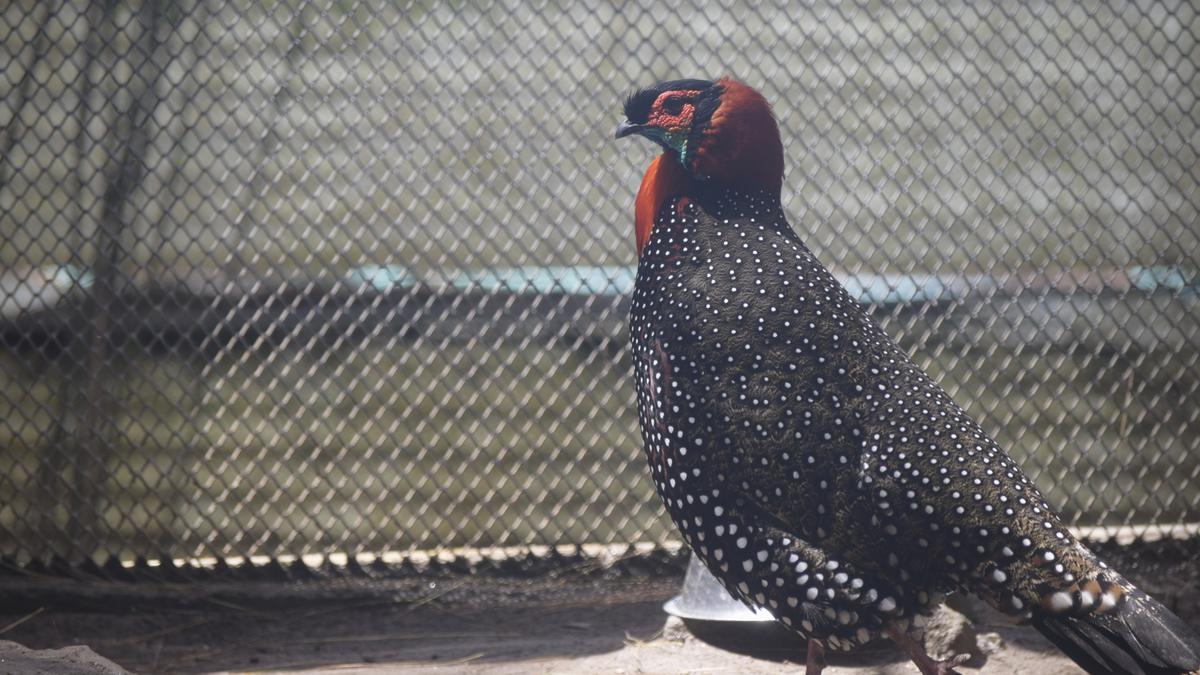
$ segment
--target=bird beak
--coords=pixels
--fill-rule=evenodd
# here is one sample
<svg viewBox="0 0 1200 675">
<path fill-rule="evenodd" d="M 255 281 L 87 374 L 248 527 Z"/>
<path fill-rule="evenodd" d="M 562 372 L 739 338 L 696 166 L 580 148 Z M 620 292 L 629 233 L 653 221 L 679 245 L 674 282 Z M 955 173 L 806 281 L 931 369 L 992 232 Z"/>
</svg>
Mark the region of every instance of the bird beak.
<svg viewBox="0 0 1200 675">
<path fill-rule="evenodd" d="M 615 139 L 619 139 L 633 134 L 638 133 L 644 129 L 646 125 L 634 124 L 626 120 L 621 122 L 616 129 L 614 136 Z"/>
</svg>

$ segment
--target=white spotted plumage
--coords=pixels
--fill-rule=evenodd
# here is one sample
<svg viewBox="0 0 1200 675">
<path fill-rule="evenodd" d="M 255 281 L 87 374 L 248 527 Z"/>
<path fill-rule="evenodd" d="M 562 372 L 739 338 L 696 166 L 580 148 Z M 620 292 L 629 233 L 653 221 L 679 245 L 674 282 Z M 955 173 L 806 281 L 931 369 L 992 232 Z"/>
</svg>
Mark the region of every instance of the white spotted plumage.
<svg viewBox="0 0 1200 675">
<path fill-rule="evenodd" d="M 846 649 L 878 636 L 888 621 L 907 620 L 931 609 L 948 589 L 980 587 L 1014 612 L 1026 611 L 1049 589 L 1069 586 L 1071 574 L 1087 574 L 1092 557 L 1072 540 L 1039 493 L 1002 450 L 888 338 L 798 239 L 771 196 L 717 189 L 664 204 L 641 260 L 630 317 L 640 422 L 655 486 L 683 535 L 734 594 L 788 619 L 804 632 Z M 1076 551 L 1067 565 L 1038 565 L 1037 552 Z"/>
<path fill-rule="evenodd" d="M 783 624 L 808 636 L 808 672 L 820 672 L 824 648 L 850 649 L 883 633 L 904 647 L 924 675 L 951 673 L 949 662 L 936 663 L 908 636 L 949 588 L 973 591 L 1004 611 L 1030 618 L 1033 625 L 1086 669 L 1099 672 L 1200 672 L 1200 635 L 1073 540 L 1041 495 L 1002 450 L 878 327 L 802 244 L 782 214 L 783 147 L 770 107 L 760 94 L 733 79 L 667 81 L 631 95 L 616 137 L 639 134 L 662 145 L 665 151 L 647 170 L 635 205 L 635 230 L 640 257 L 630 322 L 641 428 L 655 486 L 687 542 L 731 593 L 776 615 Z"/>
</svg>

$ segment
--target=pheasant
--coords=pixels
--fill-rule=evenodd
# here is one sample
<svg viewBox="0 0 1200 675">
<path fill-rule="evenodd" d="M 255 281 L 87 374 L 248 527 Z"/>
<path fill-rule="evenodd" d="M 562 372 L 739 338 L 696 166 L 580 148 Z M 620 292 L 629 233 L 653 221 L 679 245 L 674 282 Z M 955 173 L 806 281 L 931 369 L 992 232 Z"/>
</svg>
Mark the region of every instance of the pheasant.
<svg viewBox="0 0 1200 675">
<path fill-rule="evenodd" d="M 634 206 L 638 268 L 630 318 L 637 405 L 645 451 L 657 491 L 690 548 L 732 595 L 771 614 L 808 640 L 807 673 L 821 672 L 826 650 L 849 650 L 883 636 L 903 647 L 924 675 L 951 673 L 958 660 L 934 661 L 918 642 L 923 623 L 949 591 L 975 593 L 1000 610 L 1028 621 L 1083 668 L 1094 673 L 1183 673 L 1200 669 L 1200 635 L 1113 570 L 1073 537 L 1051 506 L 1007 454 L 867 315 L 797 236 L 782 211 L 783 148 L 773 113 L 762 95 L 739 81 L 724 79 L 666 81 L 630 95 L 615 137 L 640 135 L 663 147 L 644 175 Z"/>
</svg>

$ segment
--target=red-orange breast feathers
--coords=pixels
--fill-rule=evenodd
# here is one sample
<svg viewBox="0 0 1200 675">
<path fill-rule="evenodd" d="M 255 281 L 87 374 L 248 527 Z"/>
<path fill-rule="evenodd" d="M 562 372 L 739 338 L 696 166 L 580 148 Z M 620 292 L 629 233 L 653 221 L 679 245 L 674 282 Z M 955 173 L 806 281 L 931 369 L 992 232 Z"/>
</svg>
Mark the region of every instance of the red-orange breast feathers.
<svg viewBox="0 0 1200 675">
<path fill-rule="evenodd" d="M 640 257 L 653 227 L 655 219 L 664 202 L 685 192 L 690 178 L 673 153 L 668 152 L 660 155 L 651 163 L 645 174 L 635 201 L 635 231 L 637 251 Z"/>
</svg>

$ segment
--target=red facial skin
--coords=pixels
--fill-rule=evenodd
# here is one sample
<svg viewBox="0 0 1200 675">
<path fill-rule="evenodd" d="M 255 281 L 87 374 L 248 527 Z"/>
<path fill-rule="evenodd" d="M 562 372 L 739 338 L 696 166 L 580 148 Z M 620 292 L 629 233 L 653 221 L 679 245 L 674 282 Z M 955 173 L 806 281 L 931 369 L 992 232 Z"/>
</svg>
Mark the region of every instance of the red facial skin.
<svg viewBox="0 0 1200 675">
<path fill-rule="evenodd" d="M 668 133 L 687 133 L 690 129 L 693 119 L 695 107 L 693 102 L 702 93 L 697 90 L 664 91 L 653 104 L 646 124 L 662 129 Z M 673 99 L 685 99 L 679 113 L 673 115 L 667 112 L 666 103 Z"/>
</svg>

